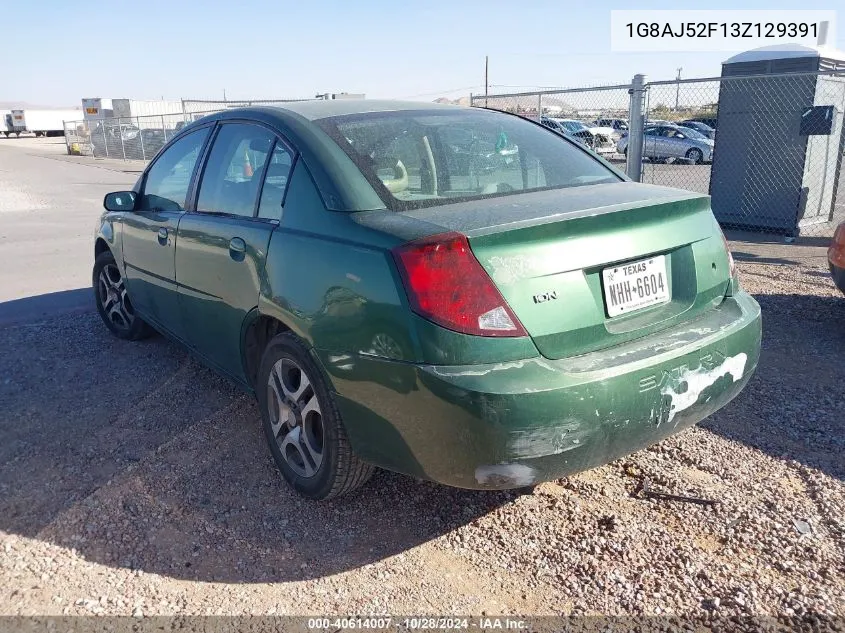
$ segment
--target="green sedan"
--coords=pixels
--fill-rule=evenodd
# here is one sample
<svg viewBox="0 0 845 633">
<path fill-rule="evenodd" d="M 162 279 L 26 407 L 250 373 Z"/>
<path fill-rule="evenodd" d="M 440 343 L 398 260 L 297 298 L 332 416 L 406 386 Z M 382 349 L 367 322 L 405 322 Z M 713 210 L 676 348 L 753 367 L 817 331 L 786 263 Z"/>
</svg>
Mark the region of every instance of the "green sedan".
<svg viewBox="0 0 845 633">
<path fill-rule="evenodd" d="M 95 241 L 93 279 L 97 309 L 114 336 L 137 341 L 157 329 L 257 396 L 269 448 L 283 476 L 301 495 L 319 500 L 350 492 L 367 481 L 375 466 L 454 486 L 478 489 L 521 488 L 601 465 L 691 426 L 725 405 L 741 391 L 757 367 L 762 323 L 758 304 L 740 288 L 730 253 L 705 195 L 632 182 L 583 147 L 523 117 L 484 110 L 416 103 L 341 100 L 296 103 L 282 108 L 247 108 L 211 115 L 188 126 L 164 146 L 130 191 L 107 194 Z"/>
</svg>

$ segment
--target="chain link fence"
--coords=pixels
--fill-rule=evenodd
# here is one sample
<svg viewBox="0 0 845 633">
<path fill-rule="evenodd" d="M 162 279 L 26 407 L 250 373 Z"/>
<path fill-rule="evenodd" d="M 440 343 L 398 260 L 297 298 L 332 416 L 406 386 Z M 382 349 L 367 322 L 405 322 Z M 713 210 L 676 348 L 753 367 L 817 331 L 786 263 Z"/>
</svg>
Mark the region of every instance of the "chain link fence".
<svg viewBox="0 0 845 633">
<path fill-rule="evenodd" d="M 167 141 L 186 125 L 208 114 L 239 107 L 281 105 L 293 102 L 309 101 L 313 99 L 283 99 L 279 100 L 252 100 L 232 101 L 182 100 L 182 111 L 177 113 L 129 117 L 116 117 L 64 122 L 65 138 L 69 154 L 126 160 L 150 160 Z"/>
<path fill-rule="evenodd" d="M 157 153 L 159 149 L 183 127 L 205 113 L 174 114 L 131 117 L 120 117 L 75 121 L 65 121 L 65 140 L 70 154 L 125 160 L 149 160 Z"/>
<path fill-rule="evenodd" d="M 837 223 L 845 219 L 845 132 L 842 127 L 845 110 L 845 70 L 838 70 L 647 82 L 640 93 L 636 79 L 630 84 L 495 95 L 471 95 L 471 105 L 507 111 L 530 118 L 575 139 L 628 173 L 633 180 L 710 194 L 715 215 L 724 227 L 790 235 L 831 236 Z M 641 163 L 628 154 L 629 145 L 636 148 L 635 136 L 640 139 Z M 643 113 L 637 126 L 632 116 L 632 105 Z"/>
<path fill-rule="evenodd" d="M 471 105 L 478 107 L 484 107 L 509 112 L 533 119 L 580 142 L 612 162 L 624 163 L 624 157 L 617 149 L 618 142 L 628 130 L 630 98 L 629 94 L 630 84 L 607 86 L 551 90 L 529 93 L 514 93 L 471 97 Z"/>
</svg>

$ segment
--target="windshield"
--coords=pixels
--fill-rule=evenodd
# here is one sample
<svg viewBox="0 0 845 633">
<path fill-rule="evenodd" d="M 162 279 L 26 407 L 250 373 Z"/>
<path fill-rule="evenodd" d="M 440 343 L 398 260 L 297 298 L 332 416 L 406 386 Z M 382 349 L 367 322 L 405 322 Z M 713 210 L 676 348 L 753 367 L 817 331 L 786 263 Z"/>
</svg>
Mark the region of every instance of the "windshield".
<svg viewBox="0 0 845 633">
<path fill-rule="evenodd" d="M 708 137 L 702 134 L 698 131 L 691 127 L 679 126 L 680 131 L 684 134 L 689 138 L 698 139 L 707 139 Z"/>
<path fill-rule="evenodd" d="M 588 128 L 582 123 L 578 121 L 566 120 L 561 122 L 562 125 L 572 132 L 579 132 Z"/>
<path fill-rule="evenodd" d="M 591 155 L 560 135 L 521 117 L 478 109 L 378 112 L 326 118 L 316 121 L 353 160 L 390 209 L 397 210 L 420 208 L 467 199 L 501 196 L 520 192 L 604 183 L 618 182 L 622 179 Z"/>
</svg>

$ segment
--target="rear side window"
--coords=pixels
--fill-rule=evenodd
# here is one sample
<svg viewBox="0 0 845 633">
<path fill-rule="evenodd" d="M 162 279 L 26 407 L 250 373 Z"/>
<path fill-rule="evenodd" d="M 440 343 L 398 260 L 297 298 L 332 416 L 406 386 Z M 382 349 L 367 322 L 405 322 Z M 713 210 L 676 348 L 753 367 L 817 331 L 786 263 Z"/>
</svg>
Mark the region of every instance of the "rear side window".
<svg viewBox="0 0 845 633">
<path fill-rule="evenodd" d="M 175 142 L 156 160 L 147 173 L 142 196 L 140 201 L 139 210 L 182 211 L 184 207 L 192 176 L 201 150 L 209 133 L 209 128 L 203 128 L 190 133 Z"/>
<path fill-rule="evenodd" d="M 253 218 L 260 188 L 262 173 L 275 138 L 271 131 L 256 125 L 232 123 L 223 125 L 214 140 L 200 185 L 197 207 L 198 212 L 227 214 Z"/>
<path fill-rule="evenodd" d="M 322 119 L 317 122 L 353 160 L 382 197 L 386 205 L 393 210 L 419 208 L 468 199 L 497 196 L 548 188 L 560 188 L 621 181 L 617 175 L 594 158 L 559 135 L 522 118 L 479 109 L 381 112 Z"/>
<path fill-rule="evenodd" d="M 289 178 L 293 160 L 292 154 L 281 142 L 277 142 L 273 151 L 267 168 L 260 199 L 258 217 L 262 218 L 279 220 L 281 217 L 282 203 Z"/>
</svg>

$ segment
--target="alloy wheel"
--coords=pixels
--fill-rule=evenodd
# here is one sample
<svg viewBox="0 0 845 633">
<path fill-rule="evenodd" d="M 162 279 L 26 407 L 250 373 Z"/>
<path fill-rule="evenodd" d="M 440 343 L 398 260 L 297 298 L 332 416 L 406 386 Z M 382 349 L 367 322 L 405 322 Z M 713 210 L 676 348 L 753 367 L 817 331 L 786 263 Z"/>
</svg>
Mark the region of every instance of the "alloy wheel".
<svg viewBox="0 0 845 633">
<path fill-rule="evenodd" d="M 107 264 L 101 269 L 98 279 L 98 296 L 104 312 L 108 320 L 116 327 L 122 330 L 130 330 L 135 319 L 134 309 L 129 299 L 123 278 L 115 264 Z"/>
<path fill-rule="evenodd" d="M 315 476 L 323 461 L 325 441 L 323 419 L 319 401 L 312 382 L 300 365 L 290 358 L 282 358 L 275 363 L 269 376 L 267 387 L 267 399 L 272 433 L 280 452 L 288 466 L 299 476 L 307 478 Z"/>
<path fill-rule="evenodd" d="M 703 154 L 700 150 L 693 148 L 687 152 L 687 158 L 691 160 L 695 164 L 700 164 L 703 160 Z"/>
</svg>

